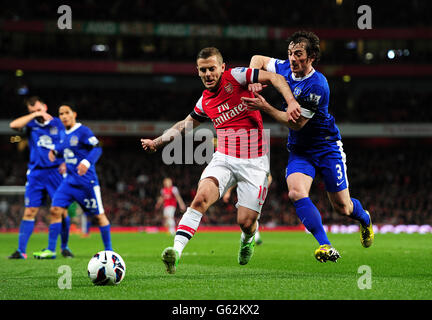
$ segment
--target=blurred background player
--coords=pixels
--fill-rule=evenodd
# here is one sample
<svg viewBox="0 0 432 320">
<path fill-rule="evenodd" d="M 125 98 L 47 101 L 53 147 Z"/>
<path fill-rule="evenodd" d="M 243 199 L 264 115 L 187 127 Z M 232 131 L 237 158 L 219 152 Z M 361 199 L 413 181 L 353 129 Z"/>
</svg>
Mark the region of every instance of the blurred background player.
<svg viewBox="0 0 432 320">
<path fill-rule="evenodd" d="M 174 217 L 178 202 L 181 211 L 183 212 L 187 209 L 177 187 L 173 185 L 171 178 L 164 178 L 163 183 L 163 187 L 161 190 L 161 194 L 154 208 L 158 211 L 163 203 L 163 215 L 164 225 L 172 235 L 175 235 L 176 229 L 176 225 Z"/>
<path fill-rule="evenodd" d="M 25 206 L 23 218 L 20 224 L 18 240 L 18 249 L 8 258 L 13 259 L 27 259 L 26 249 L 29 239 L 34 229 L 35 219 L 40 207 L 46 203 L 47 193 L 52 200 L 55 191 L 63 179 L 62 175 L 65 169 L 63 160 L 59 159 L 53 162 L 49 161 L 48 157 L 48 153 L 60 140 L 65 130 L 64 126 L 59 118 L 51 116 L 47 111 L 47 106 L 38 96 L 33 96 L 26 99 L 25 103 L 29 113 L 14 120 L 10 123 L 10 127 L 15 130 L 24 132 L 28 138 L 28 143 L 30 154 L 27 175 L 27 181 L 25 189 Z M 62 255 L 66 257 L 72 257 L 72 254 L 67 246 L 69 235 L 70 219 L 66 212 L 62 217 L 61 239 L 62 247 Z"/>
<path fill-rule="evenodd" d="M 153 140 L 147 139 L 141 139 L 143 149 L 148 152 L 155 152 L 170 142 L 175 137 L 183 133 L 186 127 L 195 128 L 207 120 L 212 120 L 217 134 L 217 149 L 209 163 L 202 173 L 198 186 L 197 193 L 181 219 L 174 240 L 174 246 L 166 248 L 161 255 L 168 273 L 175 273 L 180 258 L 183 250 L 198 228 L 202 217 L 211 205 L 223 196 L 227 189 L 236 184 L 238 197 L 237 210 L 237 221 L 242 231 L 238 256 L 238 263 L 242 265 L 247 264 L 253 255 L 255 243 L 254 238 L 258 226 L 257 219 L 265 199 L 265 194 L 259 191 L 267 187 L 267 179 L 269 172 L 268 143 L 265 135 L 260 112 L 247 110 L 241 102 L 241 96 L 253 96 L 248 90 L 247 84 L 258 82 L 271 84 L 278 90 L 289 104 L 297 104 L 288 85 L 283 77 L 272 73 L 256 69 L 242 68 L 225 69 L 225 64 L 219 50 L 214 47 L 206 47 L 199 52 L 196 60 L 198 73 L 205 88 L 193 111 L 183 120 L 178 122 L 161 136 Z"/>
<path fill-rule="evenodd" d="M 102 150 L 97 139 L 89 128 L 76 121 L 77 114 L 74 107 L 67 105 L 61 105 L 59 109 L 59 117 L 66 129 L 65 135 L 60 143 L 56 145 L 48 154 L 50 161 L 55 162 L 59 158 L 64 158 L 66 163 L 67 171 L 67 175 L 55 193 L 52 202 L 50 210 L 51 215 L 50 219 L 48 247 L 41 251 L 33 253 L 34 257 L 40 259 L 52 259 L 56 258 L 56 248 L 57 238 L 61 230 L 61 217 L 67 209 L 68 206 L 75 201 L 79 204 L 85 213 L 91 215 L 96 215 L 105 249 L 106 250 L 112 250 L 110 228 L 110 224 L 104 212 L 98 178 L 96 173 L 95 164 L 102 154 Z"/>
<path fill-rule="evenodd" d="M 286 112 L 278 110 L 271 106 L 258 92 L 262 89 L 256 86 L 255 98 L 244 98 L 243 101 L 254 110 L 258 109 L 265 112 L 289 128 L 288 149 L 290 153 L 285 177 L 287 182 L 290 199 L 293 203 L 297 214 L 304 225 L 313 235 L 321 246 L 315 251 L 315 258 L 321 262 L 331 261 L 336 262 L 340 256 L 337 250 L 333 248 L 324 229 L 320 213 L 309 197 L 309 192 L 317 171 L 322 175 L 329 200 L 337 213 L 348 216 L 360 223 L 360 239 L 363 247 L 370 247 L 374 239 L 373 229 L 369 212 L 364 210 L 359 200 L 350 197 L 346 172 L 346 156 L 343 150 L 340 132 L 332 115 L 328 113 L 329 98 L 330 94 L 328 84 L 324 75 L 312 67 L 320 58 L 319 38 L 313 32 L 299 31 L 291 35 L 288 41 L 288 60 L 281 60 L 259 55 L 253 56 L 250 62 L 250 67 L 262 69 L 280 74 L 285 77 L 301 107 L 297 109 L 287 106 Z"/>
<path fill-rule="evenodd" d="M 230 199 L 232 192 L 236 186 L 233 186 L 227 190 L 222 199 L 223 199 L 223 202 L 228 203 Z M 261 245 L 263 242 L 261 235 L 259 231 L 259 225 L 255 233 L 255 244 L 257 245 Z M 267 193 L 269 189 L 272 181 L 272 177 L 270 173 L 268 176 L 268 180 Z M 259 221 L 259 216 L 258 219 Z"/>
</svg>

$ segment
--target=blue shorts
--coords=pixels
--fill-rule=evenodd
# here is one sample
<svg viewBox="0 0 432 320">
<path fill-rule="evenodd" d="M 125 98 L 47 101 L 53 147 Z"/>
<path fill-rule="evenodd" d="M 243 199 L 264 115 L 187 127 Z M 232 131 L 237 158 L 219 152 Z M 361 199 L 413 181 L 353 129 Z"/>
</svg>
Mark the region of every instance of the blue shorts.
<svg viewBox="0 0 432 320">
<path fill-rule="evenodd" d="M 100 186 L 91 184 L 84 186 L 70 185 L 65 178 L 55 193 L 52 202 L 52 206 L 60 207 L 64 208 L 68 208 L 71 203 L 75 201 L 80 205 L 85 214 L 90 215 L 94 215 L 103 214 L 104 210 L 101 197 Z"/>
<path fill-rule="evenodd" d="M 348 179 L 346 175 L 346 156 L 343 150 L 341 141 L 336 141 L 334 142 L 330 142 L 323 148 L 317 148 L 313 150 L 309 149 L 307 150 L 299 148 L 292 148 L 289 157 L 285 177 L 287 178 L 290 174 L 299 172 L 315 178 L 316 172 L 320 173 L 324 181 L 327 192 L 338 192 L 347 188 L 348 188 Z"/>
<path fill-rule="evenodd" d="M 62 175 L 58 172 L 58 166 L 53 168 L 49 168 L 43 169 L 42 168 L 29 170 L 27 172 L 27 181 L 25 187 L 25 207 L 39 207 L 46 204 L 47 194 L 52 200 L 55 192 L 61 183 L 63 179 Z"/>
</svg>

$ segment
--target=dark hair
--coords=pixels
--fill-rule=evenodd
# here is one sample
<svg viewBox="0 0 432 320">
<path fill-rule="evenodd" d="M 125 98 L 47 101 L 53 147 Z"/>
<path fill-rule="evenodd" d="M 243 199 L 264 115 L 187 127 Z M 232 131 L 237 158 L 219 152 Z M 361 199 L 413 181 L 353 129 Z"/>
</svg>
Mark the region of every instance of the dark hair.
<svg viewBox="0 0 432 320">
<path fill-rule="evenodd" d="M 302 42 L 306 43 L 306 52 L 309 58 L 314 58 L 314 60 L 313 64 L 317 63 L 320 59 L 321 55 L 320 46 L 320 42 L 319 38 L 315 33 L 307 31 L 302 30 L 294 33 L 287 39 L 288 45 L 292 44 L 291 43 L 295 44 L 302 43 Z"/>
<path fill-rule="evenodd" d="M 201 59 L 206 59 L 212 56 L 216 56 L 218 60 L 218 61 L 221 65 L 223 63 L 223 59 L 222 55 L 219 50 L 215 47 L 208 47 L 201 49 L 197 56 L 196 60 Z"/>
<path fill-rule="evenodd" d="M 67 101 L 63 102 L 59 104 L 59 109 L 62 106 L 68 106 L 73 112 L 77 112 L 78 111 L 76 106 L 75 104 L 71 102 L 70 102 Z"/>
<path fill-rule="evenodd" d="M 40 97 L 36 96 L 31 96 L 29 97 L 24 100 L 24 103 L 26 106 L 31 105 L 29 106 L 34 106 L 37 101 L 41 102 L 41 103 L 45 104 L 45 103 Z"/>
</svg>

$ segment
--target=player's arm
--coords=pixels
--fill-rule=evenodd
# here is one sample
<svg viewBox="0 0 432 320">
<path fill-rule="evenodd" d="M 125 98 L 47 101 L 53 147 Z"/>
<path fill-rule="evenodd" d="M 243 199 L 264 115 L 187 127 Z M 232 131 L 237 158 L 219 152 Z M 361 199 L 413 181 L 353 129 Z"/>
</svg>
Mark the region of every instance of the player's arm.
<svg viewBox="0 0 432 320">
<path fill-rule="evenodd" d="M 251 57 L 249 68 L 258 69 L 267 71 L 267 66 L 271 59 L 270 57 L 259 55 L 255 55 Z"/>
<path fill-rule="evenodd" d="M 41 117 L 46 121 L 54 119 L 53 118 L 53 117 L 45 111 L 36 111 L 34 112 L 33 112 L 15 119 L 9 124 L 10 128 L 14 130 L 18 130 L 18 131 L 22 129 L 31 121 L 36 118 Z"/>
<path fill-rule="evenodd" d="M 77 167 L 77 171 L 80 176 L 86 174 L 91 165 L 95 164 L 99 159 L 102 154 L 102 149 L 100 146 L 99 141 L 93 134 L 90 130 L 89 130 L 87 135 L 84 137 L 84 141 L 83 142 L 88 150 L 89 151 L 84 159 L 81 160 Z"/>
<path fill-rule="evenodd" d="M 159 210 L 159 209 L 163 202 L 163 197 L 161 196 L 159 196 L 157 201 L 155 205 L 155 209 L 158 210 Z"/>
<path fill-rule="evenodd" d="M 301 113 L 301 109 L 299 104 L 294 97 L 290 88 L 285 79 L 282 75 L 276 73 L 260 70 L 258 76 L 258 82 L 260 83 L 273 85 L 282 95 L 287 103 L 288 107 L 286 111 L 286 116 L 288 119 L 288 121 L 295 123 L 297 119 L 299 119 Z"/>
<path fill-rule="evenodd" d="M 282 124 L 291 129 L 295 130 L 299 130 L 308 122 L 309 118 L 307 118 L 302 115 L 295 121 L 289 120 L 285 111 L 278 110 L 267 102 L 263 96 L 256 92 L 254 92 L 255 98 L 243 97 L 241 98 L 244 104 L 249 108 L 253 110 L 260 110 L 268 114 L 277 121 Z"/>
<path fill-rule="evenodd" d="M 267 69 L 267 65 L 268 65 L 271 59 L 270 57 L 259 55 L 253 55 L 250 61 L 249 68 L 263 70 L 268 71 Z M 248 87 L 249 91 L 254 92 L 261 92 L 263 88 L 267 86 L 260 83 L 252 83 L 248 85 Z"/>
<path fill-rule="evenodd" d="M 194 129 L 201 124 L 201 121 L 196 120 L 189 114 L 185 119 L 178 122 L 171 127 L 167 130 L 160 136 L 153 140 L 149 139 L 141 139 L 142 146 L 145 151 L 151 153 L 155 152 L 162 148 L 173 140 L 177 137 L 183 135 L 186 130 Z"/>
</svg>

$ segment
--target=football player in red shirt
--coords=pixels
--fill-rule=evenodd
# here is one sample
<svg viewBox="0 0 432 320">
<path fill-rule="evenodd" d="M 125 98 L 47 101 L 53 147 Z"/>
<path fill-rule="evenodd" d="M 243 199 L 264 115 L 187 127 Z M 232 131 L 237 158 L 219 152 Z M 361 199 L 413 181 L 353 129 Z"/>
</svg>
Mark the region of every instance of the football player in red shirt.
<svg viewBox="0 0 432 320">
<path fill-rule="evenodd" d="M 163 214 L 164 224 L 172 235 L 175 235 L 175 221 L 174 217 L 178 202 L 181 211 L 184 212 L 186 209 L 186 207 L 178 189 L 176 186 L 174 186 L 171 178 L 164 178 L 163 183 L 163 187 L 161 190 L 161 194 L 154 208 L 158 211 L 163 203 Z"/>
<path fill-rule="evenodd" d="M 287 102 L 290 112 L 300 114 L 300 108 L 283 76 L 262 70 L 247 68 L 239 68 L 227 69 L 221 54 L 217 48 L 209 47 L 201 50 L 197 56 L 197 70 L 205 88 L 193 111 L 185 119 L 178 122 L 156 139 L 141 139 L 143 149 L 150 154 L 157 151 L 185 132 L 187 125 L 195 128 L 207 119 L 212 121 L 217 133 L 217 149 L 201 176 L 196 195 L 180 220 L 174 240 L 174 246 L 166 248 L 161 255 L 168 273 L 175 273 L 180 258 L 183 250 L 198 228 L 202 217 L 210 206 L 222 197 L 229 188 L 237 183 L 238 204 L 237 221 L 242 231 L 238 259 L 239 264 L 244 265 L 248 263 L 253 254 L 255 245 L 254 236 L 258 226 L 257 221 L 267 194 L 269 169 L 269 144 L 266 140 L 266 134 L 263 129 L 262 117 L 259 111 L 249 110 L 242 102 L 241 97 L 255 97 L 248 89 L 248 84 L 256 82 L 273 85 L 281 94 Z"/>
</svg>

